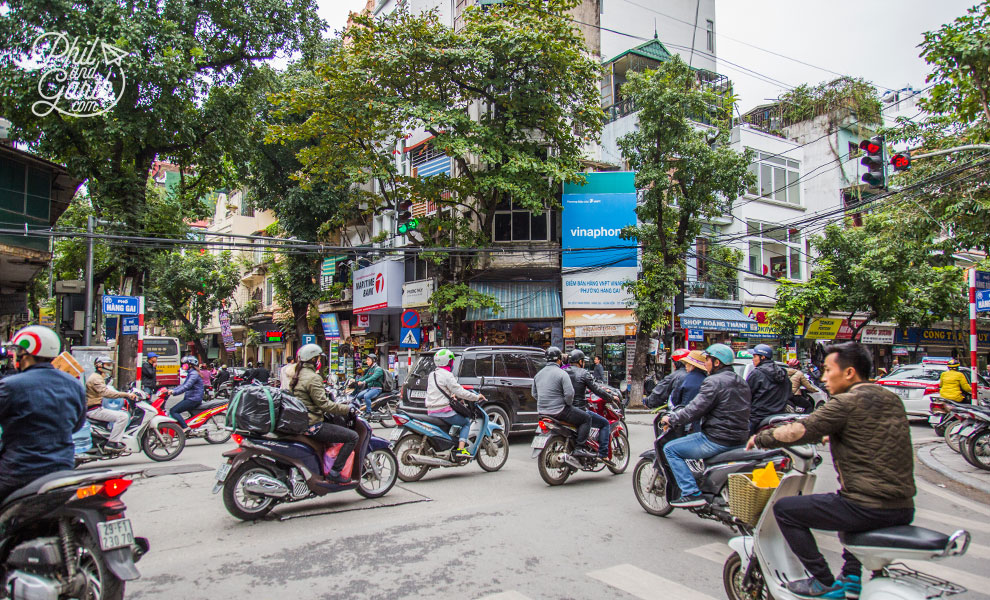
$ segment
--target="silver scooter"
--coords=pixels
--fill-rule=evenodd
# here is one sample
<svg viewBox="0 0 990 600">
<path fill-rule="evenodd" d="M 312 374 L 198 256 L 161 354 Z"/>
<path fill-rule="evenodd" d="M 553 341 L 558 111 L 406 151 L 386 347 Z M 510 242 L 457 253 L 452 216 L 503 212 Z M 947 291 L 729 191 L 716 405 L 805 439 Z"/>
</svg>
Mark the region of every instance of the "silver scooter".
<svg viewBox="0 0 990 600">
<path fill-rule="evenodd" d="M 727 558 L 723 570 L 723 581 L 729 600 L 772 598 L 776 600 L 799 600 L 785 586 L 786 582 L 810 577 L 790 550 L 773 515 L 773 505 L 781 498 L 801 494 L 813 494 L 816 478 L 814 471 L 819 462 L 816 447 L 803 445 L 783 449 L 793 458 L 793 470 L 782 478 L 750 535 L 731 538 L 728 545 L 734 552 Z M 962 586 L 911 569 L 898 561 L 907 560 L 935 560 L 964 554 L 970 542 L 970 533 L 962 529 L 949 536 L 936 531 L 914 526 L 898 526 L 863 532 L 839 534 L 840 543 L 863 563 L 865 575 L 872 572 L 872 579 L 864 578 L 860 598 L 864 600 L 921 600 L 966 592 Z"/>
</svg>

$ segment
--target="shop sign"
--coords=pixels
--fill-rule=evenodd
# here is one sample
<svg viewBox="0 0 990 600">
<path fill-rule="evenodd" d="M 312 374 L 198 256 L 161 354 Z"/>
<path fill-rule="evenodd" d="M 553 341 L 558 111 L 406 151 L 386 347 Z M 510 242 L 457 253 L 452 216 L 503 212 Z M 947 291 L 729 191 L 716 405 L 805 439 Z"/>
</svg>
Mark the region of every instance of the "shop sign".
<svg viewBox="0 0 990 600">
<path fill-rule="evenodd" d="M 847 319 L 843 319 L 835 338 L 837 340 L 852 340 L 854 329 L 862 324 L 866 320 L 862 319 L 855 319 L 851 321 Z"/>
<path fill-rule="evenodd" d="M 428 306 L 430 298 L 434 290 L 434 279 L 425 279 L 405 283 L 402 287 L 402 293 L 401 308 L 421 307 Z"/>
<path fill-rule="evenodd" d="M 682 327 L 690 329 L 698 329 L 722 331 L 747 332 L 748 333 L 757 331 L 757 324 L 750 321 L 742 321 L 719 319 L 713 319 L 690 317 L 682 317 L 680 319 L 680 323 Z"/>
<path fill-rule="evenodd" d="M 900 344 L 907 344 L 912 345 L 920 343 L 924 344 L 948 346 L 958 344 L 969 344 L 969 330 L 961 331 L 956 331 L 945 329 L 931 329 L 909 328 L 895 330 L 894 342 Z M 978 331 L 978 344 L 990 344 L 990 331 Z"/>
<path fill-rule="evenodd" d="M 811 339 L 834 340 L 843 321 L 844 320 L 836 318 L 817 318 L 810 321 L 804 334 L 805 339 Z"/>
<path fill-rule="evenodd" d="M 263 343 L 279 343 L 283 342 L 283 331 L 267 331 L 262 335 Z"/>
<path fill-rule="evenodd" d="M 748 317 L 756 321 L 759 329 L 755 332 L 747 333 L 746 337 L 749 339 L 776 339 L 780 337 L 776 329 L 770 325 L 768 316 L 769 308 L 755 307 L 743 307 L 742 312 Z"/>
<path fill-rule="evenodd" d="M 585 308 L 627 308 L 632 304 L 633 298 L 631 291 L 624 287 L 625 283 L 636 280 L 637 274 L 637 267 L 606 267 L 589 272 L 569 273 L 565 270 L 562 274 L 562 301 L 564 309 Z"/>
<path fill-rule="evenodd" d="M 353 272 L 353 313 L 391 314 L 401 312 L 401 305 L 402 285 L 404 281 L 404 263 L 396 261 L 386 260 Z"/>
<path fill-rule="evenodd" d="M 904 346 L 894 346 L 892 352 L 893 355 L 898 356 L 909 356 L 909 351 L 908 347 Z M 919 351 L 924 351 L 924 348 L 919 348 Z"/>
<path fill-rule="evenodd" d="M 626 335 L 626 325 L 620 324 L 606 324 L 604 325 L 589 325 L 570 327 L 565 327 L 563 331 L 563 337 L 569 337 L 586 338 L 601 337 L 622 336 Z"/>
<path fill-rule="evenodd" d="M 340 338 L 340 330 L 338 320 L 336 313 L 321 313 L 320 318 L 324 333 L 324 337 L 329 340 Z"/>
<path fill-rule="evenodd" d="M 235 342 L 233 337 L 229 313 L 225 310 L 221 309 L 219 312 L 219 322 L 221 331 L 221 335 L 225 348 L 228 352 L 232 352 L 236 347 Z"/>
<path fill-rule="evenodd" d="M 893 344 L 894 340 L 894 327 L 866 326 L 860 331 L 860 341 L 864 344 L 873 344 L 884 345 Z"/>
<path fill-rule="evenodd" d="M 976 310 L 979 312 L 985 312 L 990 311 L 990 289 L 976 290 Z"/>
<path fill-rule="evenodd" d="M 355 323 L 352 332 L 355 335 L 363 335 L 370 327 L 370 315 L 364 314 L 357 314 L 355 317 Z"/>
<path fill-rule="evenodd" d="M 637 192 L 635 186 L 635 173 L 631 172 L 585 173 L 585 184 L 564 183 L 562 199 L 562 267 L 599 267 L 606 265 L 617 267 L 637 267 L 637 241 L 633 239 L 623 239 L 620 234 L 625 227 L 636 225 Z"/>
<path fill-rule="evenodd" d="M 697 342 L 704 342 L 705 338 L 704 334 L 704 330 L 700 329 L 688 329 L 688 341 Z"/>
</svg>

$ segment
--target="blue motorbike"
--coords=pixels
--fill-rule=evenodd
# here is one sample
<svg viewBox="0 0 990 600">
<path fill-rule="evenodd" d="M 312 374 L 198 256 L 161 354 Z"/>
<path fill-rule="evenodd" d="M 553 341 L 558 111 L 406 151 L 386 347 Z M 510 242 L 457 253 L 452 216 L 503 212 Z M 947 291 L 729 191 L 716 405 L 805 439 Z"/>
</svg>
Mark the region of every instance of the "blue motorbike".
<svg viewBox="0 0 990 600">
<path fill-rule="evenodd" d="M 453 452 L 458 445 L 459 427 L 450 425 L 441 419 L 427 415 L 411 416 L 406 413 L 396 413 L 393 418 L 398 426 L 391 434 L 392 447 L 398 463 L 398 478 L 405 482 L 419 481 L 431 468 L 462 467 L 476 459 L 483 470 L 490 472 L 497 471 L 506 463 L 508 456 L 508 438 L 502 426 L 491 422 L 487 413 L 474 402 L 468 402 L 472 420 L 467 448 L 469 455 L 460 455 Z"/>
</svg>

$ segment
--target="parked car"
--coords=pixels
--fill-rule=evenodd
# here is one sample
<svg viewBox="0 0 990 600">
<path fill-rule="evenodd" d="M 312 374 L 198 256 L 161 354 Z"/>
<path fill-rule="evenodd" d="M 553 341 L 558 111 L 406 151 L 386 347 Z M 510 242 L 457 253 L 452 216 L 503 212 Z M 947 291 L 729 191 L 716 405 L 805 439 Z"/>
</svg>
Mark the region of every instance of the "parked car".
<svg viewBox="0 0 990 600">
<path fill-rule="evenodd" d="M 531 390 L 535 374 L 546 365 L 545 355 L 543 349 L 532 347 L 496 346 L 449 347 L 456 354 L 451 370 L 462 386 L 486 397 L 486 401 L 482 406 L 493 422 L 502 425 L 508 433 L 522 433 L 533 432 L 539 419 L 536 403 Z M 428 351 L 420 354 L 416 363 L 402 387 L 398 411 L 416 415 L 426 415 L 425 398 L 429 375 L 434 369 L 433 357 L 436 351 Z"/>
<path fill-rule="evenodd" d="M 930 413 L 930 397 L 939 393 L 939 380 L 942 372 L 947 370 L 948 357 L 925 357 L 920 364 L 903 365 L 875 382 L 886 387 L 901 397 L 909 417 L 927 418 Z M 984 401 L 990 401 L 990 382 L 978 374 L 979 398 Z M 971 375 L 969 368 L 961 367 L 960 370 L 969 382 Z"/>
</svg>

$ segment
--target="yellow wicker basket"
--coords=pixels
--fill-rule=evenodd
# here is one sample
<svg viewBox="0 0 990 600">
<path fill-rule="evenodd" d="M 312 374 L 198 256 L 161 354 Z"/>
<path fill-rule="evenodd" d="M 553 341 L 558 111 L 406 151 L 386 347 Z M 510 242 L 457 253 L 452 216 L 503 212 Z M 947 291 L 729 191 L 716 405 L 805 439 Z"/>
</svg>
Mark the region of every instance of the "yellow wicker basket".
<svg viewBox="0 0 990 600">
<path fill-rule="evenodd" d="M 729 502 L 730 513 L 751 526 L 755 526 L 775 488 L 765 488 L 756 486 L 752 480 L 752 474 L 746 473 L 730 474 L 728 478 Z"/>
</svg>

